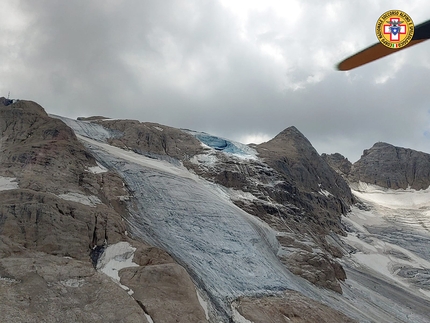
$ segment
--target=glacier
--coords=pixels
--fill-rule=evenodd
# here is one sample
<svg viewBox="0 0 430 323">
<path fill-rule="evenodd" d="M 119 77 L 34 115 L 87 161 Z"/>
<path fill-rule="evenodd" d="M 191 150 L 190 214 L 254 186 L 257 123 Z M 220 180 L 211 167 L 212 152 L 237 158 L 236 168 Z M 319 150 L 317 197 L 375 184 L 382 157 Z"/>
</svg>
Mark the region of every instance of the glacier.
<svg viewBox="0 0 430 323">
<path fill-rule="evenodd" d="M 247 159 L 257 159 L 257 154 L 256 150 L 244 144 L 216 136 L 215 136 L 202 132 L 193 131 L 188 129 L 181 129 L 191 135 L 192 135 L 202 143 L 204 147 L 208 147 L 213 149 L 217 151 L 221 151 L 232 156 Z"/>
<path fill-rule="evenodd" d="M 342 286 L 343 295 L 319 288 L 292 274 L 282 265 L 276 255 L 277 249 L 276 232 L 233 204 L 229 196 L 230 192 L 191 173 L 180 164 L 147 157 L 109 145 L 107 139 L 121 134 L 89 122 L 73 120 L 56 116 L 69 125 L 101 165 L 120 174 L 133 197 L 129 201 L 130 216 L 128 220 L 131 234 L 168 251 L 190 274 L 208 304 L 213 322 L 234 322 L 231 304 L 238 296 L 257 296 L 277 293 L 287 289 L 295 290 L 311 298 L 322 302 L 362 322 L 413 322 L 422 323 L 430 321 L 430 314 L 426 312 L 430 303 L 423 303 L 411 293 L 400 294 L 389 281 L 376 277 L 358 265 L 358 259 L 345 259 L 344 264 L 349 277 Z M 243 156 L 256 156 L 250 151 L 236 146 L 238 150 L 228 148 L 229 144 L 216 139 L 199 136 L 195 131 L 196 137 L 210 147 L 228 154 Z M 410 306 L 419 306 L 419 313 L 411 313 Z M 396 292 L 395 299 L 382 295 Z M 372 287 L 376 281 L 379 286 L 378 290 Z"/>
</svg>

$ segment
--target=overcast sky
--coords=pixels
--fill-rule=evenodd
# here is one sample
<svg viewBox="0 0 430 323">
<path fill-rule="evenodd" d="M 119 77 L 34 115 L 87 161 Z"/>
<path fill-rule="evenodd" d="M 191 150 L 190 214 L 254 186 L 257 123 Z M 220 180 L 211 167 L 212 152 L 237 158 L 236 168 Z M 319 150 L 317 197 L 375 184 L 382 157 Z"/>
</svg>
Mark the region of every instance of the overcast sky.
<svg viewBox="0 0 430 323">
<path fill-rule="evenodd" d="M 335 71 L 335 65 L 344 58 L 376 42 L 375 25 L 379 16 L 389 9 L 399 9 L 408 13 L 417 25 L 430 18 L 430 2 L 422 0 L 410 1 L 380 1 L 370 0 L 344 1 L 204 0 L 76 0 L 70 1 L 54 0 L 0 0 L 0 95 L 32 100 L 42 105 L 47 112 L 71 117 L 99 115 L 115 118 L 135 119 L 206 132 L 246 143 L 266 141 L 287 127 L 294 125 L 309 139 L 319 153 L 341 153 L 353 162 L 376 142 L 381 141 L 430 153 L 430 41 L 421 44 L 349 72 Z"/>
</svg>

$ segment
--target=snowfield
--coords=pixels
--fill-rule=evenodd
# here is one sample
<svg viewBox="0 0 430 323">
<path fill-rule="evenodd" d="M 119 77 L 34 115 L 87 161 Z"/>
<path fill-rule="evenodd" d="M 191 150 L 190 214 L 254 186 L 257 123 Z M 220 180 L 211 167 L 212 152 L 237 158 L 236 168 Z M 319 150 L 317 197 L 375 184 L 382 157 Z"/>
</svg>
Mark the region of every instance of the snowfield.
<svg viewBox="0 0 430 323">
<path fill-rule="evenodd" d="M 366 208 L 353 207 L 351 212 L 343 220 L 350 232 L 343 240 L 351 248 L 349 257 L 343 259 L 349 278 L 346 282 L 355 285 L 359 282 L 363 291 L 363 286 L 379 293 L 379 297 L 387 295 L 412 308 L 417 312 L 428 317 L 430 302 L 430 253 L 429 249 L 430 241 L 430 190 L 392 190 L 364 183 L 356 183 L 351 185 L 354 195 L 364 202 Z M 412 313 L 403 318 L 403 322 L 415 322 Z M 371 274 L 372 279 L 364 276 Z M 374 285 L 377 280 L 378 285 Z"/>
<path fill-rule="evenodd" d="M 7 190 L 17 189 L 18 187 L 18 183 L 16 182 L 16 178 L 14 178 L 4 177 L 0 176 L 0 191 Z"/>
<path fill-rule="evenodd" d="M 99 198 L 95 196 L 91 195 L 85 195 L 81 193 L 75 192 L 69 192 L 62 194 L 58 195 L 59 198 L 66 200 L 80 203 L 89 206 L 93 207 L 97 205 L 97 204 L 101 204 L 101 202 Z"/>
</svg>

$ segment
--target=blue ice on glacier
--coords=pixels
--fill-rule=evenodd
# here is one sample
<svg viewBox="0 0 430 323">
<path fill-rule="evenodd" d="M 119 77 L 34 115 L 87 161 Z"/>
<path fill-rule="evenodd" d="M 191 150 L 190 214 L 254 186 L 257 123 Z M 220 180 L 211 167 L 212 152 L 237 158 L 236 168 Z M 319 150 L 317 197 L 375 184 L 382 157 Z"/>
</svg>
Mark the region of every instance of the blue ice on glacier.
<svg viewBox="0 0 430 323">
<path fill-rule="evenodd" d="M 186 130 L 186 132 L 192 135 L 205 145 L 218 151 L 221 151 L 228 154 L 233 155 L 237 157 L 251 159 L 255 159 L 257 154 L 254 149 L 244 144 L 208 134 L 203 132 L 198 132 Z"/>
</svg>

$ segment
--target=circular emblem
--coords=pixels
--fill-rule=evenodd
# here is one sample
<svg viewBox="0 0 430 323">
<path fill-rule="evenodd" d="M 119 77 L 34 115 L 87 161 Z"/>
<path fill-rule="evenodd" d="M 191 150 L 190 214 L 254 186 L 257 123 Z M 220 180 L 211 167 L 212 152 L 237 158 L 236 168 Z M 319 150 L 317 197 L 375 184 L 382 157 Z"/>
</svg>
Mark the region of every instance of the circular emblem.
<svg viewBox="0 0 430 323">
<path fill-rule="evenodd" d="M 414 32 L 414 25 L 412 20 L 410 16 L 404 12 L 399 10 L 389 10 L 380 16 L 376 24 L 376 33 L 377 37 L 382 44 L 387 47 L 394 49 L 403 47 L 407 45 L 411 40 L 413 36 Z"/>
</svg>

